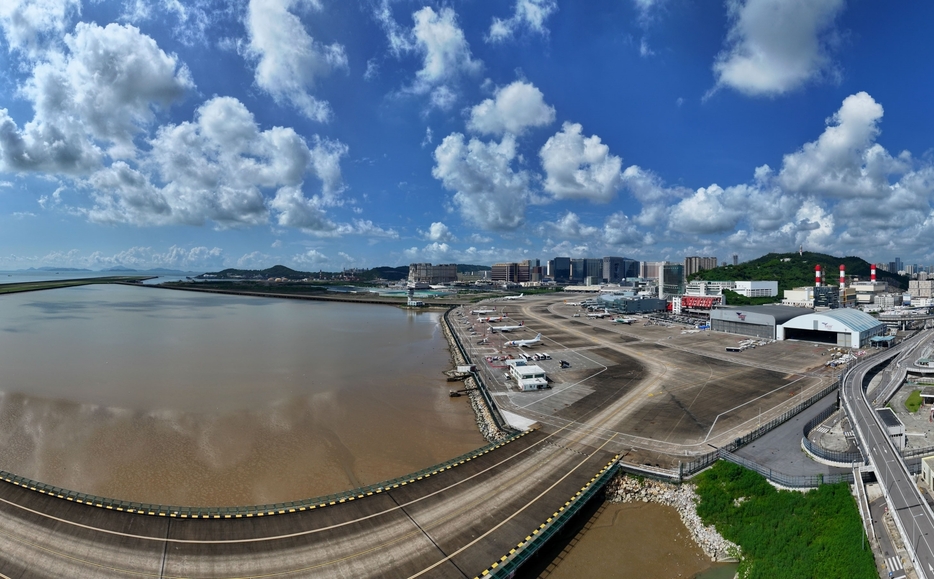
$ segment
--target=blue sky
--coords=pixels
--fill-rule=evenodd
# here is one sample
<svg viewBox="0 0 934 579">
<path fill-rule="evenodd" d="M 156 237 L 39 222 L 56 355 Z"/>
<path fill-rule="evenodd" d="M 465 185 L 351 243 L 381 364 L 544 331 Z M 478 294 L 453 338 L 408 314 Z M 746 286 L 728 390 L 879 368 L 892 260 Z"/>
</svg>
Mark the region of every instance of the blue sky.
<svg viewBox="0 0 934 579">
<path fill-rule="evenodd" d="M 211 269 L 223 267 L 263 268 L 278 263 L 311 270 L 408 264 L 413 261 L 480 263 L 536 258 L 618 255 L 647 260 L 680 260 L 688 254 L 749 259 L 770 251 L 814 250 L 884 261 L 934 263 L 934 156 L 930 28 L 934 4 L 829 0 L 729 0 L 720 3 L 680 0 L 448 0 L 234 0 L 4 0 L 0 13 L 0 270 L 43 266 Z"/>
</svg>

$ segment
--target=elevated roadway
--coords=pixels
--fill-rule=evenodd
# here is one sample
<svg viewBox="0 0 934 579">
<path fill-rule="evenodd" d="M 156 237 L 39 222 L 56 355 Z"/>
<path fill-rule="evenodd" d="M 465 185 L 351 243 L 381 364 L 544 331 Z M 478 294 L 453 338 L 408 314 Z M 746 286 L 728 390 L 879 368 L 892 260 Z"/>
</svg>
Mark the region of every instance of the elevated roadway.
<svg viewBox="0 0 934 579">
<path fill-rule="evenodd" d="M 879 365 L 887 362 L 894 365 L 896 371 L 890 374 L 889 381 L 899 381 L 904 378 L 904 369 L 912 360 L 920 346 L 930 341 L 934 331 L 928 330 L 881 354 L 872 357 L 850 368 L 845 375 L 841 395 L 844 408 L 857 434 L 860 447 L 874 470 L 894 519 L 920 578 L 934 578 L 934 514 L 919 490 L 874 408 L 870 403 L 863 389 L 868 373 Z M 883 385 L 882 390 L 888 389 L 888 385 Z"/>
</svg>

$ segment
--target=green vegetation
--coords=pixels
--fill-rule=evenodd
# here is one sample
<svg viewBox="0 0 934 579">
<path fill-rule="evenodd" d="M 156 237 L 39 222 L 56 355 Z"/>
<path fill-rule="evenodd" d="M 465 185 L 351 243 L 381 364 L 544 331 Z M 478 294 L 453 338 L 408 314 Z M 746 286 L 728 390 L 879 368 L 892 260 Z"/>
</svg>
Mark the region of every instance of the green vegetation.
<svg viewBox="0 0 934 579">
<path fill-rule="evenodd" d="M 856 275 L 868 280 L 870 273 L 870 264 L 859 257 L 835 257 L 830 255 L 810 252 L 805 252 L 801 255 L 794 253 L 771 253 L 756 259 L 736 265 L 728 265 L 708 270 L 704 270 L 692 275 L 691 279 L 714 281 L 745 281 L 778 280 L 779 295 L 764 302 L 753 302 L 731 301 L 731 296 L 726 297 L 729 305 L 751 305 L 781 301 L 784 290 L 805 286 L 813 286 L 815 265 L 821 264 L 827 284 L 834 285 L 838 284 L 839 265 L 845 265 L 847 276 Z M 877 279 L 886 281 L 903 289 L 908 287 L 908 277 L 877 270 Z"/>
<path fill-rule="evenodd" d="M 725 297 L 727 306 L 738 306 L 761 305 L 773 303 L 777 301 L 781 301 L 781 295 L 777 297 L 747 297 L 730 290 L 724 290 L 723 293 Z"/>
<path fill-rule="evenodd" d="M 919 409 L 922 404 L 921 391 L 919 390 L 913 390 L 905 401 L 905 406 L 908 411 L 912 413 L 916 413 Z"/>
<path fill-rule="evenodd" d="M 739 568 L 740 577 L 748 579 L 797 579 L 805 577 L 819 577 L 823 579 L 873 579 L 878 577 L 871 551 L 865 537 L 857 507 L 846 483 L 823 485 L 806 493 L 776 490 L 759 474 L 725 461 L 720 461 L 696 478 L 699 500 L 697 511 L 705 524 L 714 524 L 721 535 L 739 545 L 744 555 Z"/>
</svg>

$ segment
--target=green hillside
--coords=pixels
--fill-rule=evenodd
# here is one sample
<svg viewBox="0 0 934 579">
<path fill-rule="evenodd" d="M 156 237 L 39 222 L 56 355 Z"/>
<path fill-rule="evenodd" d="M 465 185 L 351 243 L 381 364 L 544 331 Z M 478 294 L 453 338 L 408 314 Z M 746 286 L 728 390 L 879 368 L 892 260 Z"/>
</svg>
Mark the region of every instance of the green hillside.
<svg viewBox="0 0 934 579">
<path fill-rule="evenodd" d="M 839 285 L 839 265 L 845 265 L 847 277 L 855 275 L 864 280 L 868 280 L 870 275 L 870 264 L 859 257 L 837 257 L 821 253 L 805 252 L 801 255 L 794 253 L 771 253 L 756 259 L 736 265 L 728 265 L 708 270 L 704 270 L 692 275 L 689 280 L 726 281 L 757 281 L 774 280 L 778 281 L 779 295 L 774 301 L 780 301 L 784 290 L 813 285 L 815 265 L 821 264 L 826 285 Z M 877 280 L 886 280 L 903 289 L 908 288 L 908 277 L 877 270 Z"/>
</svg>

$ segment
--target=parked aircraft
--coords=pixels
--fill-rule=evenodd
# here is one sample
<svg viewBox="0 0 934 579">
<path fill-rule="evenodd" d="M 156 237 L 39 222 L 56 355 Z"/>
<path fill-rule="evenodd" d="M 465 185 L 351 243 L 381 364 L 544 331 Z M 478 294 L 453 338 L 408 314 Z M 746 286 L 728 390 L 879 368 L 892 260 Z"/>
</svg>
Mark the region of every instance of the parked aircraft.
<svg viewBox="0 0 934 579">
<path fill-rule="evenodd" d="M 597 318 L 601 319 L 603 318 L 611 315 L 609 311 L 605 308 L 603 312 L 588 313 L 587 316 L 589 318 Z"/>
<path fill-rule="evenodd" d="M 623 317 L 619 317 L 614 319 L 614 323 L 619 323 L 629 325 L 630 325 L 637 320 L 634 318 Z"/>
<path fill-rule="evenodd" d="M 519 295 L 510 296 L 506 296 L 501 299 L 505 300 L 516 300 L 523 299 L 524 295 L 524 293 L 520 293 Z"/>
<path fill-rule="evenodd" d="M 477 318 L 478 323 L 479 322 L 484 322 L 497 323 L 503 321 L 504 317 L 502 316 L 493 316 L 495 317 L 490 317 L 482 318 L 484 317 Z"/>
<path fill-rule="evenodd" d="M 533 345 L 541 342 L 541 333 L 538 333 L 535 338 L 531 339 L 523 340 L 514 340 L 506 342 L 504 346 L 524 347 Z"/>
<path fill-rule="evenodd" d="M 498 331 L 501 332 L 508 332 L 519 329 L 524 328 L 524 324 L 525 323 L 521 322 L 517 325 L 493 326 L 489 329 L 494 332 Z"/>
<path fill-rule="evenodd" d="M 494 313 L 496 311 L 495 308 L 481 308 L 479 309 L 471 310 L 471 314 L 483 315 L 484 314 Z"/>
</svg>

